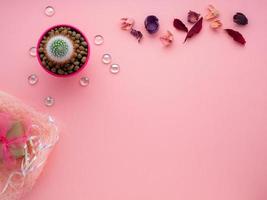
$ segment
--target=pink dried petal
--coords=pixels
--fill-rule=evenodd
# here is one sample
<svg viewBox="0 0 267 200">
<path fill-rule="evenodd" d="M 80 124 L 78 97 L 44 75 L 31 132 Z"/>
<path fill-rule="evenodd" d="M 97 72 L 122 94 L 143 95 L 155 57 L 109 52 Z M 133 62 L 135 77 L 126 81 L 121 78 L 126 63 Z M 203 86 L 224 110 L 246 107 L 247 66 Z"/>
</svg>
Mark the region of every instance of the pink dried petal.
<svg viewBox="0 0 267 200">
<path fill-rule="evenodd" d="M 133 27 L 135 22 L 134 19 L 130 18 L 121 18 L 121 29 L 124 30 L 131 30 Z"/>
<path fill-rule="evenodd" d="M 173 38 L 174 40 L 173 34 L 169 31 L 168 31 L 160 37 L 160 40 L 165 47 L 166 45 L 166 47 L 171 45 L 173 42 Z"/>
<path fill-rule="evenodd" d="M 215 18 L 219 16 L 219 11 L 216 9 L 215 8 L 213 5 L 209 5 L 208 8 L 208 13 L 205 17 L 206 20 L 210 20 Z"/>
<path fill-rule="evenodd" d="M 217 29 L 221 27 L 222 25 L 221 21 L 218 19 L 213 20 L 210 24 L 210 27 L 214 29 Z"/>
</svg>

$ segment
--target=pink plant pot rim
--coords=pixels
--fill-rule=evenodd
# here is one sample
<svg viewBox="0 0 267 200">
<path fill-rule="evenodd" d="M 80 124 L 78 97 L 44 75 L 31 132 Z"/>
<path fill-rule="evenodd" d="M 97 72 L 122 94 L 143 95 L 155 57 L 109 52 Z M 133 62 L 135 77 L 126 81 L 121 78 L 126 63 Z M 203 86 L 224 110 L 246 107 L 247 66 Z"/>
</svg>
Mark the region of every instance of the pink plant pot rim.
<svg viewBox="0 0 267 200">
<path fill-rule="evenodd" d="M 90 45 L 85 35 L 77 28 L 71 25 L 63 24 L 58 24 L 60 25 L 56 25 L 49 28 L 42 34 L 38 41 L 37 46 L 36 52 L 37 54 L 37 58 L 39 63 L 45 71 L 54 76 L 59 77 L 64 77 L 62 78 L 70 77 L 74 75 L 75 75 L 80 72 L 86 67 L 89 60 L 90 54 Z M 66 27 L 71 28 L 71 29 L 76 31 L 76 32 L 80 33 L 85 40 L 87 44 L 88 48 L 86 60 L 84 64 L 76 71 L 70 74 L 66 75 L 62 75 L 54 73 L 46 68 L 47 67 L 43 66 L 38 50 L 40 46 L 40 44 L 44 36 L 51 30 L 59 27 Z"/>
</svg>

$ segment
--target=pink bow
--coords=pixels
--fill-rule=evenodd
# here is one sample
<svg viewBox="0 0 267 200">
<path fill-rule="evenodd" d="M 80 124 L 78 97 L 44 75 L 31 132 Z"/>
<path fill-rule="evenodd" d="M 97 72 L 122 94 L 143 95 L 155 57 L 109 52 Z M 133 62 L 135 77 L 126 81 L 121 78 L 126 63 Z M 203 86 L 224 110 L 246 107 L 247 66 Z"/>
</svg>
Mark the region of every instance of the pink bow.
<svg viewBox="0 0 267 200">
<path fill-rule="evenodd" d="M 2 158 L 5 165 L 6 163 L 7 167 L 11 167 L 16 161 L 16 158 L 12 155 L 11 150 L 11 148 L 17 147 L 26 144 L 27 140 L 27 136 L 29 129 L 30 126 L 24 126 L 26 125 L 23 126 L 28 128 L 24 128 L 24 132 L 20 135 L 22 136 L 17 136 L 9 137 L 8 134 L 14 123 L 14 121 L 8 114 L 4 113 L 0 113 L 0 143 L 2 147 L 2 149 L 0 149 L 0 151 L 2 151 Z"/>
</svg>

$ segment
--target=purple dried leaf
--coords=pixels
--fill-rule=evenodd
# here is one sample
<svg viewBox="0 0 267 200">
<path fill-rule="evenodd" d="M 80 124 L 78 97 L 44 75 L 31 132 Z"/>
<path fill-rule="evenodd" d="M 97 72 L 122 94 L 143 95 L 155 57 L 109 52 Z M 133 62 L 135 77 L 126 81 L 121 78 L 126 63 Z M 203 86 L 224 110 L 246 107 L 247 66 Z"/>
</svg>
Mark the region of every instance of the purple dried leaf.
<svg viewBox="0 0 267 200">
<path fill-rule="evenodd" d="M 142 32 L 134 29 L 131 29 L 130 34 L 134 36 L 138 41 L 139 43 L 143 37 L 143 34 L 141 33 Z"/>
</svg>

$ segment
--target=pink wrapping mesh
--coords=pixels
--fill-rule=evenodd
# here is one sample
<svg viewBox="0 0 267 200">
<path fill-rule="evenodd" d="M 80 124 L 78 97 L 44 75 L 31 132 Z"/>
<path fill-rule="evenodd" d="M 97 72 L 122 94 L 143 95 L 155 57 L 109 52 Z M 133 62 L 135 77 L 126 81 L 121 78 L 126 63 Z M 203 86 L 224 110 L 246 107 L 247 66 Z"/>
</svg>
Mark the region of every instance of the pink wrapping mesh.
<svg viewBox="0 0 267 200">
<path fill-rule="evenodd" d="M 56 143 L 58 139 L 58 132 L 56 124 L 51 116 L 42 114 L 37 112 L 33 109 L 25 105 L 13 97 L 2 92 L 0 92 L 0 113 L 7 113 L 11 116 L 18 121 L 30 121 L 31 128 L 27 137 L 27 142 L 25 146 L 25 155 L 21 158 L 16 160 L 16 164 L 11 168 L 7 167 L 3 162 L 0 162 L 0 200 L 17 200 L 21 198 L 24 194 L 31 190 L 41 172 L 43 168 L 49 153 Z"/>
</svg>

